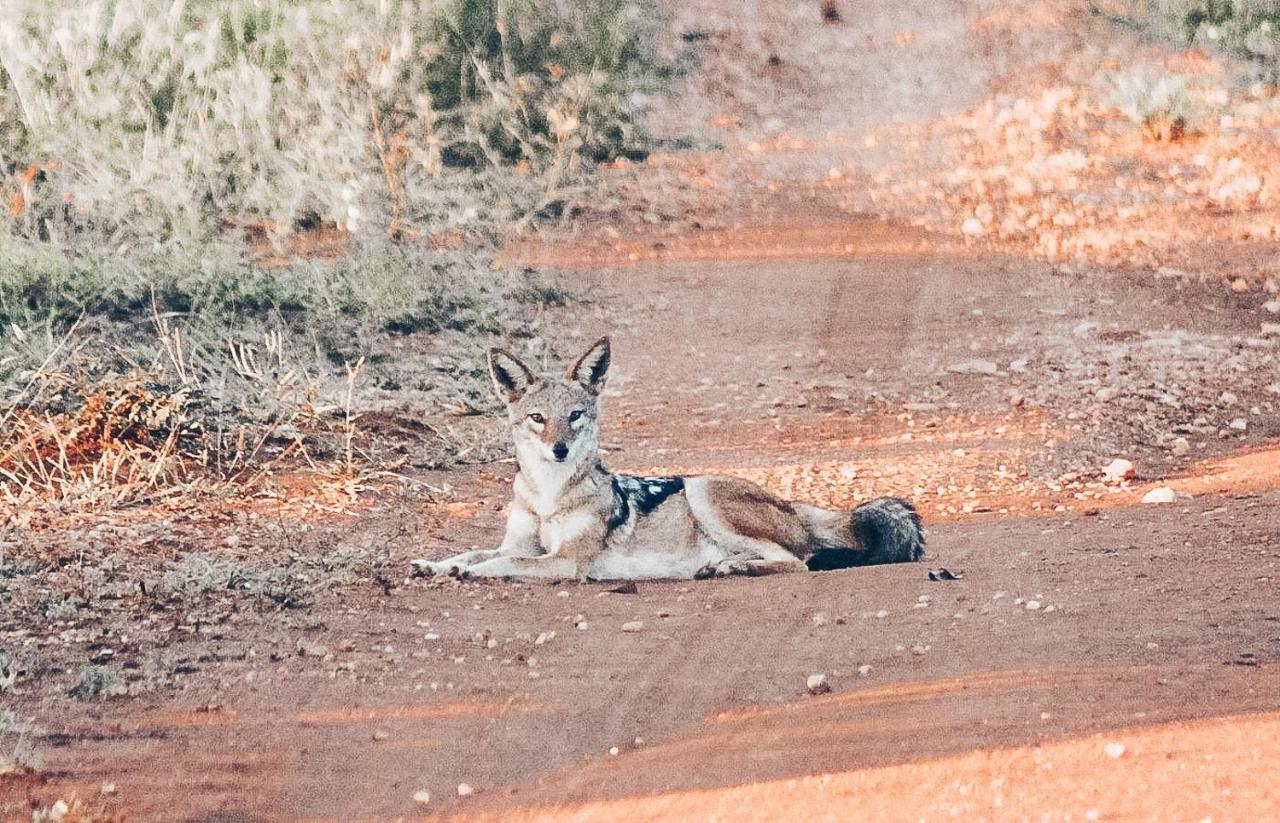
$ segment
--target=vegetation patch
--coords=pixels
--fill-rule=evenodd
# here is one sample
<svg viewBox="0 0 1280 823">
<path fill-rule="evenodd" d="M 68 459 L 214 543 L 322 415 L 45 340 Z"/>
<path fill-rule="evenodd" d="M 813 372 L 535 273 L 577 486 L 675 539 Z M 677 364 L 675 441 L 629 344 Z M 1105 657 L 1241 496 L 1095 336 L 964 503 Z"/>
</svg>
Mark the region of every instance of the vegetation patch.
<svg viewBox="0 0 1280 823">
<path fill-rule="evenodd" d="M 1280 75 L 1280 3 L 1275 0 L 1126 0 L 1091 4 L 1095 13 L 1124 24 L 1191 46 L 1196 46 L 1224 53 L 1251 63 L 1259 74 L 1274 82 Z"/>
<path fill-rule="evenodd" d="M 11 512 L 35 501 L 112 505 L 187 493 L 222 482 L 262 481 L 275 461 L 288 457 L 323 472 L 352 476 L 369 469 L 374 436 L 361 436 L 366 411 L 414 418 L 415 437 L 440 444 L 424 466 L 495 454 L 487 433 L 420 420 L 452 409 L 461 418 L 483 408 L 483 350 L 501 337 L 520 336 L 557 295 L 533 274 L 493 270 L 492 245 L 520 222 L 560 210 L 592 162 L 645 153 L 644 104 L 667 70 L 647 56 L 656 16 L 650 0 L 415 0 L 308 2 L 248 0 L 172 3 L 15 0 L 0 21 L 0 304 L 0 506 Z"/>
<path fill-rule="evenodd" d="M 415 0 L 312 2 L 244 0 L 174 3 L 159 11 L 149 0 L 94 2 L 15 0 L 0 23 L 0 172 L 8 178 L 9 231 L 21 237 L 66 246 L 86 234 L 113 251 L 149 249 L 156 241 L 218 234 L 230 226 L 248 227 L 278 236 L 326 223 L 343 232 L 479 230 L 485 223 L 544 205 L 580 167 L 578 162 L 644 154 L 646 139 L 639 123 L 648 90 L 661 80 L 662 68 L 644 56 L 654 9 L 642 0 L 589 0 L 580 4 L 543 0 Z M 518 173 L 477 177 L 477 170 L 513 166 Z"/>
<path fill-rule="evenodd" d="M 0 333 L 6 342 L 0 368 L 0 503 L 12 511 L 34 501 L 82 505 L 112 505 L 207 491 L 229 482 L 243 486 L 267 478 L 269 468 L 283 460 L 351 478 L 379 466 L 365 412 L 385 409 L 410 420 L 398 433 L 436 446 L 424 465 L 448 465 L 463 451 L 473 458 L 493 454 L 497 440 L 419 421 L 442 415 L 467 416 L 488 405 L 482 359 L 488 344 L 529 329 L 547 303 L 565 298 L 532 272 L 493 271 L 485 256 L 372 242 L 338 261 L 311 261 L 269 271 L 218 245 L 196 259 L 179 247 L 129 259 L 74 254 L 11 239 L 0 254 Z"/>
<path fill-rule="evenodd" d="M 0 707 L 0 779 L 9 774 L 39 770 L 42 763 L 37 744 L 40 733 L 29 718 L 20 717 L 14 710 Z"/>
</svg>

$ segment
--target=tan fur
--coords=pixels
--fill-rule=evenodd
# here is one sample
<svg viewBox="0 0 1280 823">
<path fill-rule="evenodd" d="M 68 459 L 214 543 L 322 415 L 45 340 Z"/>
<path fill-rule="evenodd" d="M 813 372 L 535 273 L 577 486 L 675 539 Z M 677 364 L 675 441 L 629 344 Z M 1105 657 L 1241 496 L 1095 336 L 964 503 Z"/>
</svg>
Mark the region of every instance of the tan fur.
<svg viewBox="0 0 1280 823">
<path fill-rule="evenodd" d="M 791 504 L 773 496 L 765 490 L 745 480 L 723 477 L 706 477 L 708 500 L 716 508 L 728 530 L 745 537 L 775 543 L 801 558 L 807 554 L 808 533 Z"/>
<path fill-rule="evenodd" d="M 641 513 L 637 508 L 660 480 L 615 476 L 602 466 L 598 452 L 600 397 L 610 360 L 609 338 L 600 338 L 570 365 L 562 376 L 537 376 L 509 351 L 491 350 L 490 369 L 496 391 L 505 402 L 519 466 L 505 537 L 500 549 L 468 552 L 443 561 L 413 561 L 421 573 L 469 576 L 536 578 L 590 577 L 596 579 L 686 578 L 803 570 L 815 539 L 851 546 L 849 516 L 784 501 L 742 479 L 708 476 L 683 478 L 683 487 Z M 618 523 L 614 517 L 623 511 L 629 515 Z M 619 507 L 618 497 L 631 502 Z"/>
</svg>

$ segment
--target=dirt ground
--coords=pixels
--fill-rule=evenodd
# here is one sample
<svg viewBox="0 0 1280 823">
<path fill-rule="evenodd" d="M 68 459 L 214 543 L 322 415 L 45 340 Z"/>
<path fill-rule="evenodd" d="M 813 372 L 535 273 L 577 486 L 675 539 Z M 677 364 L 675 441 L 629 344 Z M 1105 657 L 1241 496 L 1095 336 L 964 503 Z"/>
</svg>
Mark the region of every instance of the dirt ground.
<svg viewBox="0 0 1280 823">
<path fill-rule="evenodd" d="M 723 472 L 753 479 L 788 497 L 838 507 L 890 492 L 914 500 L 930 535 L 924 563 L 793 576 L 617 586 L 420 580 L 408 576 L 408 560 L 497 544 L 514 466 L 503 461 L 448 473 L 416 472 L 402 489 L 338 490 L 326 506 L 270 501 L 173 523 L 173 512 L 138 511 L 45 538 L 73 555 L 112 534 L 144 535 L 136 550 L 264 552 L 346 574 L 299 603 L 156 603 L 129 587 L 107 614 L 1 627 L 0 646 L 40 654 L 57 687 L 20 683 L 5 703 L 37 720 L 44 763 L 35 774 L 0 777 L 0 819 L 26 820 L 61 797 L 88 819 L 235 821 L 280 819 L 693 820 L 865 819 L 1259 820 L 1280 809 L 1280 369 L 1259 268 L 1242 290 L 1226 287 L 1236 268 L 1205 278 L 1039 255 L 1020 238 L 987 242 L 903 218 L 899 206 L 855 214 L 802 170 L 826 172 L 840 146 L 866 146 L 861 129 L 906 121 L 931 124 L 973 107 L 1025 67 L 1054 61 L 1081 37 L 1065 15 L 1010 40 L 973 23 L 984 14 L 959 3 L 936 9 L 937 25 L 914 37 L 921 6 L 849 4 L 840 27 L 822 25 L 815 4 L 764 3 L 746 23 L 730 20 L 729 5 L 709 1 L 676 10 L 674 27 L 708 33 L 703 68 L 659 115 L 706 125 L 726 147 L 699 160 L 724 189 L 677 185 L 665 160 L 604 176 L 624 214 L 642 213 L 650 197 L 679 212 L 632 226 L 604 210 L 558 237 L 513 245 L 510 258 L 562 267 L 565 285 L 591 288 L 595 302 L 562 310 L 561 355 L 607 331 L 615 340 L 603 439 L 609 465 L 624 471 Z M 96 700 L 70 700 L 64 683 L 91 661 L 132 682 L 165 654 L 162 684 Z M 734 186 L 744 167 L 796 186 Z M 1101 469 L 1119 457 L 1134 463 L 1134 476 L 1110 481 Z M 778 142 L 800 120 L 821 140 Z M 825 673 L 833 693 L 807 695 L 806 678 Z M 1172 504 L 1139 502 L 1161 486 L 1176 491 Z M 1251 259 L 1274 259 L 1276 250 L 1250 240 Z M 949 65 L 966 69 L 958 85 L 940 82 Z M 894 165 L 878 152 L 848 162 Z M 959 579 L 931 580 L 928 571 L 946 568 Z M 1019 14 L 1056 5 L 1006 4 Z"/>
</svg>

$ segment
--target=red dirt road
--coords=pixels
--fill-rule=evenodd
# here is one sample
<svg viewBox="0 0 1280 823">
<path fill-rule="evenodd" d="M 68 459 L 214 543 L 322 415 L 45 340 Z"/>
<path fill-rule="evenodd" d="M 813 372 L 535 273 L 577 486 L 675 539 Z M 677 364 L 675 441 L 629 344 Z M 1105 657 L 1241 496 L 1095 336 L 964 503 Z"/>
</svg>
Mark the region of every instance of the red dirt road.
<svg viewBox="0 0 1280 823">
<path fill-rule="evenodd" d="M 738 122 L 743 140 L 726 138 L 727 178 L 749 154 L 753 197 L 778 196 L 736 211 L 711 198 L 701 231 L 663 225 L 622 236 L 599 224 L 560 242 L 516 245 L 510 257 L 565 266 L 570 286 L 593 285 L 597 300 L 547 318 L 562 357 L 604 331 L 615 337 L 603 441 L 614 469 L 735 473 L 796 499 L 839 507 L 890 492 L 917 502 L 930 532 L 925 563 L 769 578 L 640 584 L 631 595 L 602 586 L 429 581 L 407 578 L 409 560 L 498 543 L 513 468 L 508 462 L 413 479 L 447 491 L 395 500 L 368 494 L 357 512 L 316 523 L 283 509 L 268 551 L 301 553 L 321 566 L 344 549 L 375 544 L 399 571 L 385 580 L 357 576 L 297 608 L 158 609 L 134 615 L 123 633 L 65 621 L 44 634 L 3 626 L 5 644 L 53 659 L 64 681 L 108 647 L 108 664 L 127 676 L 159 659 L 173 675 L 142 695 L 76 702 L 51 689 L 21 688 L 4 699 L 42 727 L 43 768 L 35 775 L 0 777 L 0 820 L 23 820 L 62 797 L 109 819 L 223 821 L 295 819 L 660 820 L 1262 820 L 1280 818 L 1280 397 L 1276 337 L 1259 334 L 1261 295 L 1138 272 L 1052 264 L 835 207 L 823 186 L 833 149 L 858 154 L 870 144 L 840 129 L 895 117 L 926 119 L 971 105 L 1037 52 L 1022 41 L 969 43 L 977 11 L 951 3 L 917 41 L 921 5 L 865 6 L 863 41 L 831 28 L 797 42 L 800 4 L 768 3 L 769 13 L 721 36 L 698 78 L 735 96 L 672 103 L 669 120 L 689 111 Z M 781 67 L 735 78 L 725 60 L 763 44 L 780 54 Z M 828 131 L 820 154 L 775 137 L 774 116 Z M 705 2 L 680 13 L 712 28 L 737 25 L 738 5 Z M 1134 477 L 1109 483 L 1100 469 L 1119 456 L 1134 462 Z M 175 556 L 225 546 L 212 530 L 204 544 L 161 545 Z M 1147 490 L 1167 485 L 1181 494 L 1171 505 L 1140 504 Z M 806 678 L 824 672 L 834 693 L 809 697 Z M 637 213 L 657 214 L 668 204 L 631 193 Z M 961 579 L 931 582 L 926 571 L 942 566 Z M 798 74 L 806 59 L 841 72 Z M 662 183 L 660 162 L 635 178 Z"/>
</svg>

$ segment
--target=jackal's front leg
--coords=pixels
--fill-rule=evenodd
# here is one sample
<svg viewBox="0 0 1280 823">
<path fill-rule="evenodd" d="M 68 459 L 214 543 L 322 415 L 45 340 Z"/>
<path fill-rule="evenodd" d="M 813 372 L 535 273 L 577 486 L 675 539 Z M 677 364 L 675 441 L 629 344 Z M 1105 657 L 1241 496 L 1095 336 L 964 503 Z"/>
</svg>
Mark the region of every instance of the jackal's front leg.
<svg viewBox="0 0 1280 823">
<path fill-rule="evenodd" d="M 464 570 L 497 557 L 536 557 L 542 550 L 539 541 L 539 522 L 536 516 L 517 501 L 513 503 L 508 518 L 504 540 L 498 550 L 475 550 L 462 553 L 441 561 L 413 560 L 412 564 L 417 574 L 428 576 L 448 575 L 459 576 Z"/>
<path fill-rule="evenodd" d="M 575 576 L 574 560 L 569 557 L 553 555 L 544 555 L 539 557 L 499 556 L 462 568 L 457 575 L 463 578 L 489 577 L 494 578 L 539 579 L 568 579 Z"/>
<path fill-rule="evenodd" d="M 586 579 L 603 549 L 607 528 L 606 522 L 593 512 L 585 509 L 550 518 L 542 524 L 541 535 L 547 553 L 536 557 L 514 556 L 500 556 L 463 568 L 459 574 L 463 577 L 493 577 L 535 579 L 566 579 L 576 577 L 581 580 Z"/>
</svg>

